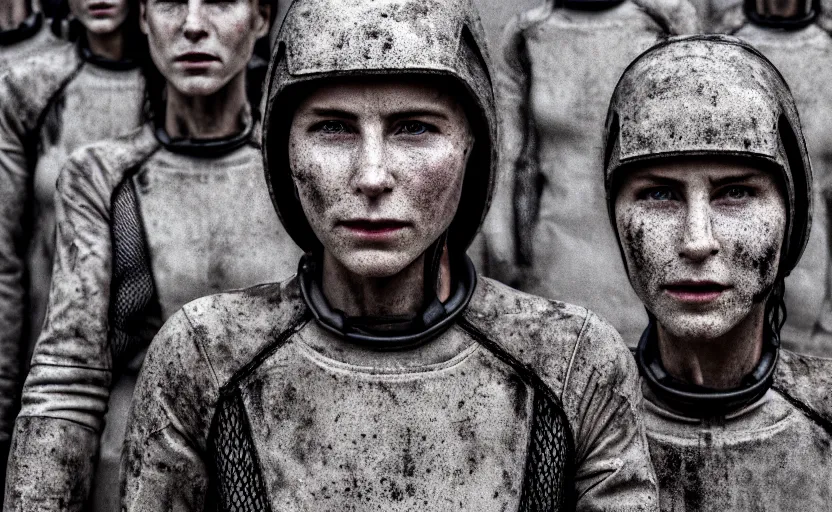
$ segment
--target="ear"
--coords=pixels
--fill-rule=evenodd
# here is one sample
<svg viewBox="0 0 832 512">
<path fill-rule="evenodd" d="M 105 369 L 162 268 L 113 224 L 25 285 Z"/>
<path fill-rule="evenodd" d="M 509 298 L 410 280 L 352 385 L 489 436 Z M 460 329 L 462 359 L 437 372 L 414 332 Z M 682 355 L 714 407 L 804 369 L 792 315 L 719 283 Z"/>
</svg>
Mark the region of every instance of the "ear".
<svg viewBox="0 0 832 512">
<path fill-rule="evenodd" d="M 140 1 L 139 4 L 140 4 L 139 23 L 141 32 L 147 36 L 148 32 L 146 17 L 146 9 L 147 1 Z"/>
<path fill-rule="evenodd" d="M 266 36 L 270 30 L 270 24 L 272 8 L 272 5 L 263 2 L 259 0 L 255 0 L 258 4 L 258 15 L 255 24 L 255 29 L 256 39 Z"/>
</svg>

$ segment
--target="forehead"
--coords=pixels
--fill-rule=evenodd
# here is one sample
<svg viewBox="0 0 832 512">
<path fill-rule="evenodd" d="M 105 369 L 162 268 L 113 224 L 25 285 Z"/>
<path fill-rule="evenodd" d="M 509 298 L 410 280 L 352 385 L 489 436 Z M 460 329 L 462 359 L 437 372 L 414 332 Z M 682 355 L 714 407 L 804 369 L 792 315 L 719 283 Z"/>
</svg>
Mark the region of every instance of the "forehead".
<svg viewBox="0 0 832 512">
<path fill-rule="evenodd" d="M 450 80 L 436 77 L 402 76 L 349 78 L 326 80 L 316 85 L 311 91 L 307 93 L 299 105 L 299 111 L 320 108 L 353 111 L 357 113 L 376 112 L 382 110 L 399 110 L 403 108 L 428 108 L 451 112 L 460 110 L 461 106 L 456 98 L 454 85 Z"/>
</svg>

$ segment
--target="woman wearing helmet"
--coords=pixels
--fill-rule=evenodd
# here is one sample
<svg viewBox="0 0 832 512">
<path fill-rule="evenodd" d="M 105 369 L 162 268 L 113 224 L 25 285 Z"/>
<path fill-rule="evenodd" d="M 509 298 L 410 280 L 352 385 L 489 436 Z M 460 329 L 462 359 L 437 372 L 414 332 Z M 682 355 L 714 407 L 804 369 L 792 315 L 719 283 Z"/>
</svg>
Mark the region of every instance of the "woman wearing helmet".
<svg viewBox="0 0 832 512">
<path fill-rule="evenodd" d="M 485 214 L 494 181 L 495 111 L 480 22 L 469 0 L 299 0 L 290 7 L 272 59 L 264 127 L 266 174 L 274 204 L 287 231 L 305 251 L 297 276 L 285 282 L 201 299 L 186 306 L 167 322 L 154 341 L 136 391 L 123 464 L 125 510 L 202 510 L 206 503 L 220 503 L 220 510 L 448 510 L 617 510 L 654 510 L 654 480 L 639 419 L 640 397 L 633 359 L 612 329 L 584 309 L 520 293 L 477 275 L 465 253 Z"/>
<path fill-rule="evenodd" d="M 147 345 L 161 324 L 185 303 L 208 294 L 288 277 L 293 273 L 301 251 L 279 225 L 263 182 L 262 158 L 246 92 L 246 69 L 256 38 L 267 32 L 270 2 L 254 0 L 172 2 L 149 0 L 142 2 L 142 29 L 147 33 L 153 62 L 148 64 L 148 93 L 154 119 L 124 137 L 94 144 L 75 152 L 62 172 L 57 193 L 57 247 L 48 314 L 24 388 L 21 413 L 16 422 L 8 477 L 6 510 L 117 510 L 119 500 L 118 469 L 133 388 Z"/>
<path fill-rule="evenodd" d="M 794 100 L 777 68 L 751 46 L 727 35 L 672 39 L 645 52 L 624 72 L 611 101 L 608 119 L 605 174 L 609 210 L 633 287 L 644 303 L 651 319 L 635 354 L 645 382 L 645 417 L 653 462 L 659 478 L 662 511 L 796 511 L 826 509 L 832 492 L 832 462 L 827 451 L 832 439 L 832 360 L 795 355 L 779 348 L 779 334 L 784 318 L 784 279 L 797 264 L 807 242 L 811 218 L 812 173 Z"/>
</svg>

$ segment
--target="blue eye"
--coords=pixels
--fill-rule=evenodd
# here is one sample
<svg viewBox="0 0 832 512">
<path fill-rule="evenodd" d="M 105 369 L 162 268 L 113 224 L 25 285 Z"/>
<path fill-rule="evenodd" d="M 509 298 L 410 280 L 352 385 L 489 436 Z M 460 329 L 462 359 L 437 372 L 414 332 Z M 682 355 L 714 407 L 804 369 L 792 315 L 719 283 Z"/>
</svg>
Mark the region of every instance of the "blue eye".
<svg viewBox="0 0 832 512">
<path fill-rule="evenodd" d="M 668 201 L 677 199 L 676 195 L 671 188 L 667 187 L 657 187 L 648 190 L 643 194 L 645 199 L 655 201 Z"/>
<path fill-rule="evenodd" d="M 423 123 L 414 121 L 410 121 L 402 124 L 398 132 L 403 134 L 410 135 L 420 135 L 425 133 L 429 131 L 427 125 Z"/>
</svg>

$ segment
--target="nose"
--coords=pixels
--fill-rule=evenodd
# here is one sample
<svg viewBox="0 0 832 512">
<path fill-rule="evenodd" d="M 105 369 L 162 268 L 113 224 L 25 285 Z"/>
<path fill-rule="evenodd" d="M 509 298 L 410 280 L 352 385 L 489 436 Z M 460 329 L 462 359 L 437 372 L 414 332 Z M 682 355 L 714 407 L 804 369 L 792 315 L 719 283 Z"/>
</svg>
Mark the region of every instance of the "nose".
<svg viewBox="0 0 832 512">
<path fill-rule="evenodd" d="M 710 204 L 706 198 L 690 201 L 680 247 L 680 256 L 689 260 L 699 262 L 717 254 L 720 248 L 718 240 L 714 237 L 713 232 Z"/>
<path fill-rule="evenodd" d="M 188 10 L 183 30 L 185 38 L 192 42 L 197 42 L 208 35 L 203 18 L 202 0 L 190 0 L 188 3 Z"/>
<path fill-rule="evenodd" d="M 361 151 L 356 171 L 353 176 L 353 187 L 357 192 L 370 198 L 376 198 L 392 190 L 394 183 L 394 177 L 389 171 L 386 163 L 384 142 L 381 133 L 373 133 L 369 131 L 364 133 L 362 142 Z"/>
</svg>

